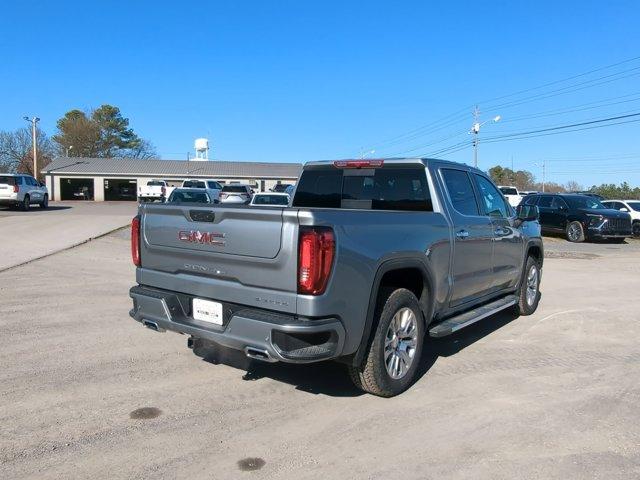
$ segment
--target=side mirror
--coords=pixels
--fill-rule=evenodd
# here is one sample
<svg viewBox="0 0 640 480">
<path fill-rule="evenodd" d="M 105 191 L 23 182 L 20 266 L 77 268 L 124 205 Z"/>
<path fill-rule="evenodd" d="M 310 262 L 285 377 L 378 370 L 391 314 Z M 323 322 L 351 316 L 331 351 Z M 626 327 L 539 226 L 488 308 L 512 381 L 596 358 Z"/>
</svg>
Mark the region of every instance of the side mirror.
<svg viewBox="0 0 640 480">
<path fill-rule="evenodd" d="M 516 208 L 517 218 L 519 220 L 522 222 L 531 221 L 537 221 L 539 218 L 539 211 L 537 206 L 533 205 L 521 205 Z"/>
</svg>

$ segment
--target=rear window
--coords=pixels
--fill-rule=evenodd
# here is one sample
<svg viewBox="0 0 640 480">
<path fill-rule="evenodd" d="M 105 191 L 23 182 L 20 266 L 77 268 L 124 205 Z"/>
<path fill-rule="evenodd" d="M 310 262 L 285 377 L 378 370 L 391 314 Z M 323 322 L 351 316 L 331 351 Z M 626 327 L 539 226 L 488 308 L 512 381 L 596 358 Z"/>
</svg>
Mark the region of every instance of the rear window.
<svg viewBox="0 0 640 480">
<path fill-rule="evenodd" d="M 340 208 L 382 210 L 422 211 L 432 211 L 432 203 L 425 173 L 425 167 L 421 165 L 397 165 L 371 169 L 340 169 L 332 166 L 309 167 L 304 170 L 297 187 L 293 207 Z"/>
<path fill-rule="evenodd" d="M 258 195 L 254 198 L 253 205 L 288 205 L 288 197 L 281 195 Z"/>
<path fill-rule="evenodd" d="M 168 200 L 169 203 L 210 203 L 209 196 L 204 192 L 196 192 L 186 191 L 174 190 L 170 196 Z"/>
<path fill-rule="evenodd" d="M 517 189 L 508 187 L 499 187 L 500 191 L 505 195 L 518 195 L 518 193 Z"/>
<path fill-rule="evenodd" d="M 206 185 L 204 181 L 186 180 L 188 181 L 184 181 L 182 186 L 185 188 L 206 188 Z"/>
<path fill-rule="evenodd" d="M 227 185 L 229 186 L 224 186 L 222 189 L 223 193 L 224 192 L 247 193 L 247 188 L 243 186 L 231 185 Z"/>
<path fill-rule="evenodd" d="M 164 186 L 164 182 L 158 181 L 149 181 L 148 183 L 147 181 L 147 186 Z"/>
<path fill-rule="evenodd" d="M 16 185 L 16 177 L 10 176 L 0 176 L 0 184 L 15 185 Z"/>
</svg>

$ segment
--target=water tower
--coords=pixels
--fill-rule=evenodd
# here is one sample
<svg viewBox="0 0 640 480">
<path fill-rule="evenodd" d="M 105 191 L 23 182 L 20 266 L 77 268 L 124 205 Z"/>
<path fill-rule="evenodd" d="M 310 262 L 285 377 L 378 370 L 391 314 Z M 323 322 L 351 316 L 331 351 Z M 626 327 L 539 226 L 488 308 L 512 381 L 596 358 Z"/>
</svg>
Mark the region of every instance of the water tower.
<svg viewBox="0 0 640 480">
<path fill-rule="evenodd" d="M 204 138 L 196 138 L 195 141 L 195 156 L 194 161 L 208 161 L 209 144 L 208 139 Z"/>
</svg>

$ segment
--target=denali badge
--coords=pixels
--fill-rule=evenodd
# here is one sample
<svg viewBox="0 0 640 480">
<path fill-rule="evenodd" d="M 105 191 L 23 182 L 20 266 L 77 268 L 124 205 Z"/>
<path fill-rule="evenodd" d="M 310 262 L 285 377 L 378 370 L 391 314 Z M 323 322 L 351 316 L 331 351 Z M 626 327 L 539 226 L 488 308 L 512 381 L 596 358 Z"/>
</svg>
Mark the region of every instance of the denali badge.
<svg viewBox="0 0 640 480">
<path fill-rule="evenodd" d="M 178 239 L 183 242 L 204 244 L 221 246 L 225 246 L 226 242 L 220 239 L 226 238 L 224 233 L 208 232 L 195 231 L 191 230 L 192 231 L 178 231 Z"/>
</svg>

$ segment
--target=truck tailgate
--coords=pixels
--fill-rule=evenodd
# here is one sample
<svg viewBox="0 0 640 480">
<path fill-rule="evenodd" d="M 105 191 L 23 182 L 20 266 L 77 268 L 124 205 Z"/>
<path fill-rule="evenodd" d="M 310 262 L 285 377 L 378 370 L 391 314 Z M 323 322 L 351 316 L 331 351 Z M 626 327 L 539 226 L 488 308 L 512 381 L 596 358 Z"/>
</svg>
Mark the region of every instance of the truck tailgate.
<svg viewBox="0 0 640 480">
<path fill-rule="evenodd" d="M 219 300 L 266 307 L 272 302 L 287 303 L 295 309 L 295 301 L 293 297 L 285 302 L 280 294 L 295 295 L 297 290 L 297 236 L 298 226 L 297 209 L 203 206 L 167 204 L 141 206 L 141 253 L 142 265 L 138 272 L 139 283 L 195 295 L 200 295 Z M 256 287 L 252 291 L 245 287 Z"/>
</svg>

